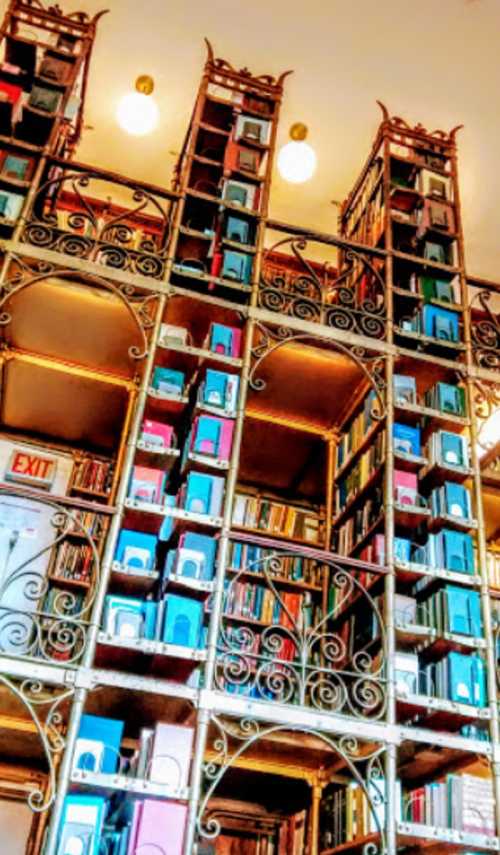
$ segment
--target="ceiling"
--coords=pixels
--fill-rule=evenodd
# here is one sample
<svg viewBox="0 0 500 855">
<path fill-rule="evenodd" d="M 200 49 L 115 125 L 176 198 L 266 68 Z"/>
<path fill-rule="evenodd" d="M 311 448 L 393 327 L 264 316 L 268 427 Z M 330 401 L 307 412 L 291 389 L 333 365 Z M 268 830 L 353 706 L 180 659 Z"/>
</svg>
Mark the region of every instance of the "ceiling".
<svg viewBox="0 0 500 855">
<path fill-rule="evenodd" d="M 391 112 L 432 129 L 466 125 L 459 135 L 462 198 L 468 273 L 499 280 L 500 172 L 498 163 L 500 64 L 497 51 L 500 35 L 500 0 L 350 0 L 311 0 L 300 4 L 295 0 L 143 0 L 64 0 L 64 9 L 82 8 L 91 13 L 107 5 L 111 13 L 101 19 L 92 67 L 85 131 L 78 159 L 159 184 L 168 184 L 174 160 L 186 130 L 205 57 L 204 35 L 212 41 L 216 52 L 238 67 L 246 65 L 254 72 L 277 74 L 291 67 L 295 72 L 287 81 L 278 143 L 284 143 L 291 123 L 300 119 L 310 127 L 309 140 L 318 153 L 316 177 L 305 185 L 288 185 L 276 173 L 271 198 L 271 215 L 276 218 L 332 232 L 336 227 L 336 212 L 331 200 L 343 200 L 364 161 L 381 116 L 375 99 L 384 101 Z M 131 138 L 119 129 L 114 118 L 115 103 L 132 85 L 139 72 L 153 75 L 162 118 L 156 132 L 145 138 Z"/>
</svg>

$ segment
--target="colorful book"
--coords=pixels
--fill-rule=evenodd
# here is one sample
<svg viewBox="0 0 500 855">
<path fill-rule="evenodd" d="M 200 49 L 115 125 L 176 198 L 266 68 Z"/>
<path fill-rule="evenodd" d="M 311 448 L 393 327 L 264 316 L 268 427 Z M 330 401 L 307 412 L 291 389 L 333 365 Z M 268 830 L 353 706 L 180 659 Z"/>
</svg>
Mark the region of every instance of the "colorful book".
<svg viewBox="0 0 500 855">
<path fill-rule="evenodd" d="M 149 853 L 161 853 L 161 855 L 182 855 L 187 817 L 187 805 L 172 801 L 152 800 L 147 799 L 135 801 L 133 808 L 133 814 L 131 831 L 127 855 L 139 855 Z"/>
<path fill-rule="evenodd" d="M 194 735 L 194 731 L 192 727 L 164 723 L 160 722 L 156 724 L 154 732 L 148 777 L 150 781 L 168 785 L 178 790 L 188 787 L 190 766 Z"/>
<path fill-rule="evenodd" d="M 73 761 L 73 768 L 89 771 L 107 773 L 115 773 L 119 766 L 120 749 L 124 728 L 124 721 L 95 715 L 83 714 L 81 718 Z"/>
<path fill-rule="evenodd" d="M 151 468 L 139 466 L 133 466 L 132 475 L 129 490 L 129 498 L 146 503 L 155 504 L 162 504 L 163 500 L 163 495 L 166 483 L 166 475 L 163 471 Z"/>
<path fill-rule="evenodd" d="M 157 421 L 147 419 L 142 423 L 141 436 L 141 440 L 160 449 L 168 449 L 174 447 L 175 442 L 174 437 L 174 430 L 172 426 L 167 424 L 161 423 Z"/>
<path fill-rule="evenodd" d="M 156 559 L 156 550 L 158 539 L 155 535 L 126 529 L 122 529 L 119 536 L 115 557 L 116 561 L 128 567 L 143 570 L 151 570 L 154 568 Z"/>
<path fill-rule="evenodd" d="M 78 855 L 100 855 L 103 826 L 106 812 L 106 798 L 94 795 L 68 794 L 64 800 L 58 844 L 57 855 L 68 855 L 68 853 L 78 853 Z"/>
<path fill-rule="evenodd" d="M 394 450 L 417 456 L 421 454 L 421 430 L 419 426 L 412 426 L 396 422 L 393 425 L 393 444 Z"/>
<path fill-rule="evenodd" d="M 175 594 L 167 594 L 164 598 L 164 606 L 163 641 L 168 644 L 177 645 L 197 649 L 200 644 L 200 637 L 203 618 L 203 602 Z"/>
<path fill-rule="evenodd" d="M 239 376 L 210 369 L 207 369 L 205 379 L 199 388 L 198 399 L 199 403 L 214 407 L 220 408 L 222 412 L 233 414 L 237 408 L 239 392 Z"/>
<path fill-rule="evenodd" d="M 233 357 L 239 357 L 241 349 L 241 330 L 237 328 L 227 326 L 217 323 L 211 323 L 208 338 L 208 348 L 213 352 Z"/>
<path fill-rule="evenodd" d="M 156 366 L 153 371 L 152 384 L 152 388 L 167 395 L 169 395 L 181 397 L 183 393 L 185 380 L 185 376 L 183 372 L 160 366 Z"/>
</svg>

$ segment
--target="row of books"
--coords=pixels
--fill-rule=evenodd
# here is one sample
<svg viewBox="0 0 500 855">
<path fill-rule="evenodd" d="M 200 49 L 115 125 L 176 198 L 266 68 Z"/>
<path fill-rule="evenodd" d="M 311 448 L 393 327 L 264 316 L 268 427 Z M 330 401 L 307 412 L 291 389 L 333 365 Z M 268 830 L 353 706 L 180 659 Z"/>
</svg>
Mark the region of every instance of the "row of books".
<svg viewBox="0 0 500 855">
<path fill-rule="evenodd" d="M 380 432 L 367 450 L 361 456 L 354 466 L 353 466 L 346 475 L 339 479 L 335 493 L 335 502 L 336 512 L 340 513 L 351 500 L 363 489 L 375 472 L 380 469 L 385 460 L 386 447 L 385 436 L 385 432 Z"/>
<path fill-rule="evenodd" d="M 90 537 L 97 541 L 102 537 L 105 532 L 107 525 L 106 519 L 103 515 L 93 512 L 74 509 L 71 509 L 71 520 L 65 519 L 63 524 L 64 530 L 78 534 L 86 533 Z"/>
<path fill-rule="evenodd" d="M 361 410 L 351 422 L 339 440 L 336 449 L 336 466 L 338 470 L 359 447 L 362 443 L 366 434 L 374 423 L 374 413 L 377 399 L 373 389 L 366 396 L 362 404 Z"/>
<path fill-rule="evenodd" d="M 178 508 L 189 512 L 212 517 L 219 517 L 222 513 L 225 485 L 225 478 L 195 471 L 188 472 L 185 483 L 181 487 L 176 495 L 168 494 L 165 491 L 167 484 L 167 474 L 162 470 L 140 466 L 133 466 L 128 496 L 132 500 L 137 501 L 145 505 L 159 505 L 166 508 Z"/>
<path fill-rule="evenodd" d="M 416 377 L 409 375 L 394 374 L 394 396 L 396 405 L 422 405 L 440 412 L 462 417 L 466 417 L 465 391 L 463 387 L 446 383 L 439 381 L 426 391 L 421 402 L 417 396 L 417 390 Z"/>
<path fill-rule="evenodd" d="M 494 836 L 496 832 L 495 805 L 493 783 L 490 778 L 483 778 L 469 774 L 448 774 L 444 781 L 431 782 L 409 792 L 405 797 L 404 821 L 444 828 L 450 828 L 467 833 L 476 833 L 488 836 Z"/>
<path fill-rule="evenodd" d="M 263 585 L 252 582 L 244 582 L 225 580 L 225 586 L 224 613 L 233 617 L 240 617 L 268 625 L 279 625 L 289 629 L 304 629 L 313 625 L 318 622 L 321 616 L 321 608 L 315 603 L 311 592 L 298 593 L 285 591 L 280 591 L 279 599 L 272 589 Z"/>
<path fill-rule="evenodd" d="M 384 778 L 373 777 L 367 782 L 366 792 L 360 784 L 353 781 L 346 786 L 330 785 L 325 788 L 320 807 L 320 833 L 321 849 L 330 851 L 341 845 L 364 838 L 370 834 L 385 830 L 385 804 L 386 788 Z M 402 818 L 402 802 L 401 781 L 396 781 L 397 785 L 394 804 L 397 822 Z"/>
<path fill-rule="evenodd" d="M 372 160 L 361 186 L 352 200 L 348 210 L 343 217 L 344 224 L 343 228 L 346 234 L 350 234 L 352 229 L 364 213 L 371 195 L 382 176 L 383 168 L 383 160 L 379 153 Z"/>
<path fill-rule="evenodd" d="M 194 732 L 192 727 L 158 722 L 153 727 L 141 728 L 138 744 L 132 755 L 126 759 L 121 752 L 121 746 L 125 725 L 124 721 L 96 715 L 84 714 L 81 718 L 73 756 L 73 769 L 97 773 L 112 774 L 117 772 L 127 776 L 169 786 L 174 790 L 184 790 L 188 785 Z"/>
<path fill-rule="evenodd" d="M 350 555 L 356 548 L 361 541 L 367 534 L 372 526 L 381 518 L 384 505 L 383 490 L 377 486 L 370 494 L 369 498 L 363 503 L 362 507 L 358 508 L 335 533 L 335 541 L 336 551 L 342 555 Z"/>
<path fill-rule="evenodd" d="M 437 230 L 451 233 L 455 232 L 455 219 L 454 208 L 441 197 L 432 196 L 421 198 L 417 200 L 409 198 L 405 194 L 399 195 L 395 192 L 391 196 L 391 207 L 403 221 L 410 222 L 418 227 L 417 233 L 420 238 L 429 230 Z"/>
<path fill-rule="evenodd" d="M 182 578 L 209 581 L 213 578 L 217 543 L 214 537 L 187 530 L 181 534 L 176 548 L 169 549 L 163 561 L 158 559 L 159 536 L 149 533 L 136 531 L 129 529 L 121 529 L 114 558 L 122 569 L 139 574 L 149 571 L 158 570 L 165 582 L 173 575 Z"/>
<path fill-rule="evenodd" d="M 439 698 L 480 708 L 485 707 L 487 703 L 486 684 L 486 671 L 483 659 L 477 654 L 466 654 L 451 652 L 436 662 L 425 662 L 418 654 L 396 652 L 395 671 L 396 686 L 399 696 L 420 695 Z"/>
<path fill-rule="evenodd" d="M 90 583 L 92 578 L 92 574 L 95 569 L 94 565 L 95 561 L 93 549 L 88 545 L 76 544 L 66 541 L 57 548 L 55 559 L 49 574 L 55 578 Z"/>
<path fill-rule="evenodd" d="M 158 641 L 163 643 L 195 649 L 205 647 L 205 634 L 203 630 L 204 606 L 202 601 L 172 593 L 167 593 L 158 600 L 145 599 L 111 594 L 106 595 L 102 623 L 103 630 L 108 636 L 126 641 L 135 640 Z"/>
<path fill-rule="evenodd" d="M 109 493 L 111 487 L 113 470 L 110 462 L 103 461 L 93 458 L 87 458 L 75 465 L 71 488 L 80 488 L 86 491 L 100 493 Z"/>
<path fill-rule="evenodd" d="M 412 316 L 407 316 L 401 320 L 399 326 L 402 331 L 415 333 L 436 339 L 444 342 L 457 343 L 461 341 L 460 313 L 431 304 L 424 304 L 422 308 L 418 309 Z"/>
<path fill-rule="evenodd" d="M 461 302 L 459 282 L 455 279 L 446 279 L 442 277 L 434 276 L 420 276 L 414 272 L 409 275 L 396 279 L 396 286 L 415 294 L 419 294 L 422 298 L 424 303 L 431 303 L 435 301 L 452 305 L 457 305 Z"/>
<path fill-rule="evenodd" d="M 395 594 L 395 619 L 398 626 L 405 627 L 410 625 L 424 626 L 436 630 L 438 634 L 451 633 L 479 638 L 483 636 L 483 625 L 479 592 L 454 585 L 446 584 L 439 590 L 421 599 L 414 596 L 408 596 L 399 594 Z"/>
<path fill-rule="evenodd" d="M 319 543 L 321 539 L 321 523 L 319 513 L 256 495 L 240 492 L 236 492 L 232 520 L 232 525 L 253 529 L 258 529 L 271 535 L 276 534 L 285 536 L 291 539 L 303 540 L 312 543 Z"/>
<path fill-rule="evenodd" d="M 228 557 L 228 566 L 233 570 L 251 572 L 258 574 L 267 574 L 273 579 L 304 583 L 320 587 L 322 587 L 325 570 L 325 566 L 315 559 L 306 558 L 298 555 L 278 555 L 275 550 L 267 549 L 252 544 L 235 541 L 230 541 Z"/>
<path fill-rule="evenodd" d="M 187 817 L 187 805 L 170 800 L 150 799 L 141 799 L 131 802 L 124 800 L 119 809 L 104 796 L 71 793 L 65 797 L 58 843 L 57 854 L 78 853 L 82 855 L 100 855 L 103 851 L 111 855 L 135 855 L 139 852 L 153 851 L 170 855 L 182 855 Z"/>
</svg>

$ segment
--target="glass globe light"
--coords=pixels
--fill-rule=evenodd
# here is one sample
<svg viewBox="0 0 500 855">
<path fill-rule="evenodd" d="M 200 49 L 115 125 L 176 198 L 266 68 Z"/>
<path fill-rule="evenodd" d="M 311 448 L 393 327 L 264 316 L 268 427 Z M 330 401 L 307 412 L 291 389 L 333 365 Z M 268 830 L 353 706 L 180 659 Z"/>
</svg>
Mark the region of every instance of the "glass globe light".
<svg viewBox="0 0 500 855">
<path fill-rule="evenodd" d="M 117 106 L 116 117 L 121 128 L 131 135 L 136 136 L 143 136 L 154 130 L 159 121 L 159 109 L 155 100 L 151 96 L 154 87 L 153 80 L 145 75 L 138 78 L 135 85 L 137 91 L 128 93 L 121 98 Z"/>
<path fill-rule="evenodd" d="M 278 169 L 282 177 L 287 181 L 291 183 L 302 183 L 310 179 L 314 173 L 316 168 L 317 162 L 316 154 L 312 148 L 308 143 L 301 141 L 291 141 L 282 147 L 278 155 Z"/>
</svg>

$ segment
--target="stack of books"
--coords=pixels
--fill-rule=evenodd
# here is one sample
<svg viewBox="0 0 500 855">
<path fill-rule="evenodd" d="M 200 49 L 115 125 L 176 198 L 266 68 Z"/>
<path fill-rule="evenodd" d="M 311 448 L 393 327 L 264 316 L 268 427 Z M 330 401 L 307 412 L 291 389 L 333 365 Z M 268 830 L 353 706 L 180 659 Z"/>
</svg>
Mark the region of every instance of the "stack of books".
<svg viewBox="0 0 500 855">
<path fill-rule="evenodd" d="M 339 470 L 353 453 L 359 448 L 370 428 L 374 424 L 373 411 L 376 406 L 377 397 L 372 389 L 365 398 L 361 409 L 357 416 L 352 420 L 347 428 L 340 438 L 336 448 L 336 466 Z"/>
<path fill-rule="evenodd" d="M 276 534 L 298 540 L 303 540 L 313 543 L 319 543 L 321 538 L 320 514 L 308 510 L 255 495 L 237 492 L 235 497 L 232 525 L 253 529 L 258 529 L 271 535 Z"/>
<path fill-rule="evenodd" d="M 231 569 L 237 571 L 253 572 L 257 574 L 266 574 L 273 578 L 298 582 L 321 587 L 327 567 L 315 559 L 305 558 L 299 555 L 295 556 L 287 555 L 280 556 L 276 551 L 259 547 L 252 544 L 248 544 L 235 541 L 231 541 L 229 549 L 229 557 L 228 562 Z M 265 560 L 273 558 L 273 561 Z"/>
<path fill-rule="evenodd" d="M 87 458 L 76 465 L 73 480 L 71 486 L 72 489 L 80 489 L 87 492 L 100 493 L 109 493 L 112 481 L 112 467 L 110 463 L 93 458 Z"/>
<path fill-rule="evenodd" d="M 411 822 L 469 833 L 476 833 L 494 837 L 496 830 L 493 785 L 492 780 L 468 774 L 449 774 L 444 781 L 433 782 L 411 791 L 405 797 L 405 820 Z"/>
</svg>

